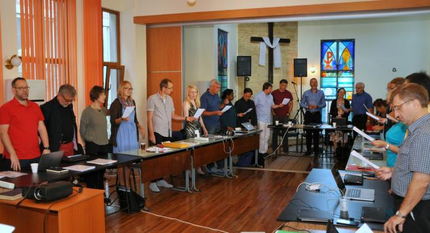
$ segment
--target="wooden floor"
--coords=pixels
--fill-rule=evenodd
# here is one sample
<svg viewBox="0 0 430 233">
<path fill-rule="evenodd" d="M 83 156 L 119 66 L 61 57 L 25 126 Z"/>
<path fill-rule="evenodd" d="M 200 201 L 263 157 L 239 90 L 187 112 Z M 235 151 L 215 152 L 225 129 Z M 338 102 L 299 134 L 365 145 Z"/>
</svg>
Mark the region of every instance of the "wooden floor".
<svg viewBox="0 0 430 233">
<path fill-rule="evenodd" d="M 227 232 L 256 231 L 272 232 L 282 224 L 275 220 L 294 194 L 297 186 L 306 178 L 307 174 L 250 170 L 237 170 L 238 179 L 231 179 L 212 177 L 198 177 L 197 186 L 203 191 L 190 194 L 163 189 L 158 195 L 147 190 L 147 206 L 152 213 L 178 219 L 195 224 L 217 229 Z M 215 232 L 173 220 L 166 219 L 145 213 L 138 213 L 130 215 L 125 213 L 118 213 L 106 217 L 106 226 L 107 232 Z M 175 177 L 176 181 L 181 177 Z"/>
</svg>

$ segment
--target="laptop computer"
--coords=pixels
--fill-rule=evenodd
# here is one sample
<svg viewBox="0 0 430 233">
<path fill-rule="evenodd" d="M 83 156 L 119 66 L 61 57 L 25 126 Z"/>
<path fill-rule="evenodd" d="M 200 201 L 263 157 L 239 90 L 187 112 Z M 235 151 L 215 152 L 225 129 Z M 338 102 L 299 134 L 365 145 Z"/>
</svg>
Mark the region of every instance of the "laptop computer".
<svg viewBox="0 0 430 233">
<path fill-rule="evenodd" d="M 344 192 L 344 197 L 348 198 L 352 200 L 368 201 L 373 202 L 375 199 L 375 190 L 371 189 L 357 188 L 346 188 L 341 176 L 337 169 L 332 169 L 333 176 L 336 182 L 338 187 Z"/>
<path fill-rule="evenodd" d="M 71 162 L 76 162 L 88 159 L 89 157 L 88 155 L 82 154 L 77 154 L 75 155 L 63 156 L 62 161 L 64 162 L 73 163 Z"/>
<path fill-rule="evenodd" d="M 46 169 L 53 167 L 57 167 L 60 165 L 63 155 L 64 152 L 62 151 L 56 151 L 58 152 L 54 152 L 47 154 L 42 155 L 40 159 L 38 167 L 38 171 L 46 171 Z"/>
<path fill-rule="evenodd" d="M 255 129 L 253 125 L 251 123 L 247 122 L 242 122 L 244 123 L 241 123 L 244 128 L 248 131 L 254 131 Z"/>
<path fill-rule="evenodd" d="M 333 118 L 332 121 L 332 123 L 336 123 L 337 126 L 347 126 L 347 119 L 345 118 Z"/>
</svg>

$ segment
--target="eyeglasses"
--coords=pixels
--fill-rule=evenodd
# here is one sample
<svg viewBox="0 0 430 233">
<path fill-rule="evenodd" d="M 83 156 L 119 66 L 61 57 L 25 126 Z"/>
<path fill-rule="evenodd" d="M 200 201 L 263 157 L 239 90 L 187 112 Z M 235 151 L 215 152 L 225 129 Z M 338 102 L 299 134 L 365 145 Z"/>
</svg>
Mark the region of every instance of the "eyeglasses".
<svg viewBox="0 0 430 233">
<path fill-rule="evenodd" d="M 131 87 L 124 87 L 124 90 L 128 90 L 132 91 L 134 89 Z"/>
<path fill-rule="evenodd" d="M 173 90 L 173 87 L 169 87 L 171 88 L 167 87 L 167 89 L 172 90 Z"/>
<path fill-rule="evenodd" d="M 406 101 L 399 105 L 395 106 L 393 104 L 393 110 L 396 111 L 400 111 L 401 110 L 401 106 L 407 103 L 408 102 L 412 101 L 413 100 L 415 99 L 410 99 Z"/>
<path fill-rule="evenodd" d="M 66 98 L 64 94 L 61 94 L 63 98 L 65 101 L 65 102 L 70 103 L 74 102 L 75 98 L 69 99 Z"/>
<path fill-rule="evenodd" d="M 26 87 L 12 87 L 20 91 L 27 90 L 31 89 L 30 88 L 29 86 L 24 86 Z"/>
</svg>

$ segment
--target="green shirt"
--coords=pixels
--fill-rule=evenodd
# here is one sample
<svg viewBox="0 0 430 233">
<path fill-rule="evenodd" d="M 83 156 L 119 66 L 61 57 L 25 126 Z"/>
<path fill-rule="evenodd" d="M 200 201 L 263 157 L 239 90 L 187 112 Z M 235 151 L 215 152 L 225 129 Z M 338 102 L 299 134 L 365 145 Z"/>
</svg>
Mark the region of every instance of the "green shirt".
<svg viewBox="0 0 430 233">
<path fill-rule="evenodd" d="M 80 123 L 80 133 L 83 140 L 87 141 L 92 142 L 98 145 L 106 145 L 110 142 L 108 140 L 107 129 L 107 118 L 106 120 L 107 113 L 107 109 L 103 107 L 100 111 L 89 106 L 82 112 Z"/>
</svg>

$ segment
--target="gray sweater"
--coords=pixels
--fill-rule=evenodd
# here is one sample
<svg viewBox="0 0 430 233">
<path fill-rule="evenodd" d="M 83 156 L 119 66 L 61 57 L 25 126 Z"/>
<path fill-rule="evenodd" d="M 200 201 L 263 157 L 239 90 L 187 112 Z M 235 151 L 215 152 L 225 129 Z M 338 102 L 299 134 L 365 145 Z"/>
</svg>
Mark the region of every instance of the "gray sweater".
<svg viewBox="0 0 430 233">
<path fill-rule="evenodd" d="M 100 110 L 93 109 L 91 106 L 87 106 L 82 113 L 80 121 L 80 133 L 83 140 L 87 141 L 92 142 L 98 145 L 105 145 L 109 144 L 107 132 L 107 118 L 106 120 L 107 113 L 107 109 L 103 108 Z"/>
</svg>

